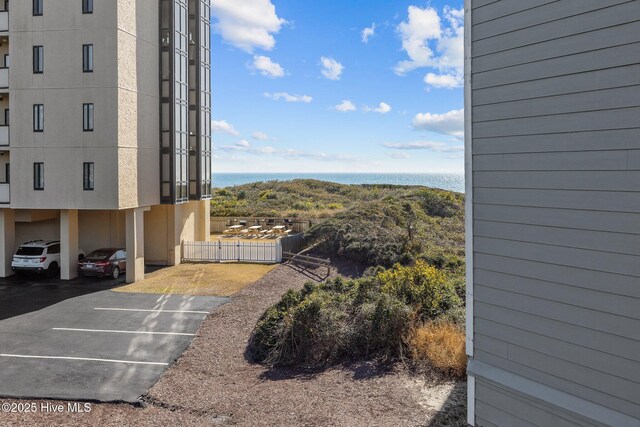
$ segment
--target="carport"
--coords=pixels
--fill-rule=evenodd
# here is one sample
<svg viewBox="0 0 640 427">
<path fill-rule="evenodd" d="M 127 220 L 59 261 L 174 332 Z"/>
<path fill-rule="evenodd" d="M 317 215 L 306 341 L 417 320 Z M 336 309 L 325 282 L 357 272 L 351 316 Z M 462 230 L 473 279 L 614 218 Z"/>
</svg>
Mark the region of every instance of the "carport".
<svg viewBox="0 0 640 427">
<path fill-rule="evenodd" d="M 118 293 L 104 288 L 115 285 L 110 282 L 92 280 L 52 281 L 27 281 L 10 278 L 0 281 L 0 360 L 0 396 L 7 397 L 136 402 L 158 379 L 167 368 L 190 344 L 203 320 L 211 310 L 227 302 L 227 298 L 171 295 Z"/>
</svg>

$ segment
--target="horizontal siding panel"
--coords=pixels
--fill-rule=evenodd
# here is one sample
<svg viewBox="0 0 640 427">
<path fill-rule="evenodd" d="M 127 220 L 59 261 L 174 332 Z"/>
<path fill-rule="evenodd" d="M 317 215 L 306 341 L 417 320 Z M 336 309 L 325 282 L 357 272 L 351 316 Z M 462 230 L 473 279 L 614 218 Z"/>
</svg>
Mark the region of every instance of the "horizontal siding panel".
<svg viewBox="0 0 640 427">
<path fill-rule="evenodd" d="M 474 240 L 474 245 L 477 252 L 495 255 L 509 256 L 547 263 L 563 265 L 597 271 L 619 274 L 623 274 L 640 278 L 640 258 L 634 255 L 618 254 L 581 249 L 546 245 L 542 244 L 512 241 L 476 236 Z"/>
<path fill-rule="evenodd" d="M 479 73 L 474 73 L 472 77 L 472 85 L 476 89 L 541 79 L 562 75 L 572 74 L 595 70 L 636 64 L 640 62 L 640 50 L 638 43 L 587 52 L 520 65 Z"/>
<path fill-rule="evenodd" d="M 575 16 L 616 5 L 630 2 L 630 0 L 608 0 L 604 2 L 601 0 L 563 0 L 544 7 L 537 8 L 527 13 L 512 15 L 496 19 L 483 23 L 477 22 L 474 10 L 472 36 L 473 40 L 480 40 L 486 38 L 517 31 L 522 29 L 539 25 L 554 21 L 559 21 L 572 16 Z"/>
<path fill-rule="evenodd" d="M 482 221 L 476 220 L 474 224 L 474 236 L 494 238 L 516 241 L 551 245 L 630 255 L 640 256 L 640 236 L 621 233 L 614 233 L 541 226 Z M 640 309 L 640 301 L 638 301 L 638 306 Z"/>
<path fill-rule="evenodd" d="M 640 363 L 632 360 L 626 359 L 572 344 L 567 342 L 532 333 L 524 330 L 478 318 L 475 329 L 476 333 L 475 340 L 480 341 L 479 346 L 485 351 L 503 357 L 503 355 L 492 351 L 495 341 L 505 345 L 512 344 L 531 350 L 540 352 L 549 356 L 559 358 L 567 362 L 574 362 L 586 367 L 624 379 L 640 383 Z"/>
<path fill-rule="evenodd" d="M 604 8 L 587 14 L 582 14 L 544 23 L 533 27 L 529 27 L 473 42 L 472 51 L 474 57 L 480 56 L 556 39 L 614 26 L 640 20 L 640 11 L 635 2 L 627 2 L 627 3 Z"/>
<path fill-rule="evenodd" d="M 492 3 L 486 5 L 473 11 L 473 19 L 474 25 L 506 16 L 526 11 L 547 4 L 556 2 L 559 0 L 527 0 L 526 2 L 514 1 L 504 1 Z"/>
<path fill-rule="evenodd" d="M 640 85 L 631 87 L 627 87 L 554 96 L 479 106 L 473 107 L 473 118 L 474 122 L 541 116 L 553 114 L 561 114 L 633 107 L 640 107 Z"/>
<path fill-rule="evenodd" d="M 533 333 L 568 342 L 579 346 L 614 355 L 640 363 L 640 342 L 604 332 L 597 331 L 563 322 L 502 307 L 480 301 L 474 303 L 474 313 L 477 322 L 483 319 L 497 323 L 507 325 Z"/>
<path fill-rule="evenodd" d="M 478 427 L 500 427 L 488 420 L 479 415 L 478 416 L 478 411 L 481 411 L 483 416 L 485 411 L 483 406 L 481 405 L 484 405 L 481 401 L 480 406 L 480 408 L 476 407 L 476 424 L 474 424 Z"/>
<path fill-rule="evenodd" d="M 474 9 L 474 10 L 487 5 L 501 1 L 502 0 L 474 0 L 471 5 L 472 9 Z"/>
<path fill-rule="evenodd" d="M 636 298 L 640 298 L 640 289 L 637 278 L 627 275 L 614 274 L 536 261 L 516 258 L 509 256 L 475 253 L 475 268 L 491 271 L 545 281 L 563 284 L 576 287 L 600 291 L 605 287 L 608 293 Z"/>
<path fill-rule="evenodd" d="M 517 347 L 513 347 L 514 354 L 512 359 L 507 359 L 496 356 L 479 349 L 474 354 L 474 359 L 514 373 L 581 398 L 595 402 L 633 417 L 640 417 L 640 406 L 634 401 L 626 400 L 636 398 L 639 394 L 628 394 L 638 392 L 635 388 L 638 384 L 633 384 L 621 390 L 612 390 L 616 394 L 608 394 L 599 390 L 611 388 L 602 382 L 595 381 L 595 378 L 602 378 L 592 371 L 574 364 L 564 363 L 558 359 L 551 358 Z M 577 380 L 584 380 L 593 386 L 586 386 L 566 378 L 573 378 Z"/>
<path fill-rule="evenodd" d="M 602 49 L 633 43 L 640 42 L 640 22 L 629 23 L 571 36 L 567 36 L 553 40 L 529 45 L 505 51 L 474 58 L 473 63 L 473 73 L 480 73 L 528 63 L 536 62 Z M 593 19 L 588 16 L 583 18 L 588 20 Z"/>
<path fill-rule="evenodd" d="M 478 188 L 474 189 L 474 199 L 475 203 L 521 206 L 557 208 L 636 213 L 640 213 L 640 194 L 633 192 L 594 191 L 555 190 L 503 189 Z"/>
<path fill-rule="evenodd" d="M 552 409 L 545 405 L 538 406 L 529 398 L 520 397 L 519 395 L 511 391 L 506 391 L 500 387 L 489 383 L 479 378 L 476 382 L 476 394 L 482 402 L 494 407 L 500 407 L 505 412 L 512 414 L 518 414 L 538 426 L 571 427 L 594 427 L 598 425 L 582 420 L 577 420 L 567 414 L 562 414 L 558 410 Z M 490 413 L 486 416 L 492 416 Z"/>
<path fill-rule="evenodd" d="M 540 153 L 512 154 L 496 154 L 474 155 L 473 162 L 474 172 L 485 171 L 568 171 L 627 170 L 628 160 L 628 151 L 594 151 L 572 152 Z"/>
<path fill-rule="evenodd" d="M 492 188 L 548 189 L 568 190 L 631 191 L 640 191 L 640 171 L 636 170 L 624 171 L 577 171 L 569 170 L 567 171 L 480 171 L 474 173 L 474 183 L 475 187 Z"/>
<path fill-rule="evenodd" d="M 629 338 L 640 342 L 640 320 L 615 315 L 591 310 L 567 304 L 487 287 L 476 283 L 474 290 L 474 300 L 493 304 L 538 316 L 599 331 Z"/>
<path fill-rule="evenodd" d="M 606 283 L 602 283 L 601 290 L 595 290 L 562 284 L 560 283 L 543 281 L 511 274 L 507 274 L 478 268 L 474 269 L 475 281 L 478 285 L 532 297 L 550 300 L 558 303 L 571 305 L 608 314 L 628 317 L 640 321 L 640 299 L 608 293 L 606 289 Z"/>
<path fill-rule="evenodd" d="M 473 155 L 492 154 L 506 154 L 544 152 L 571 152 L 580 151 L 640 149 L 640 129 L 624 129 L 622 130 L 610 130 L 590 132 L 579 132 L 558 134 L 536 135 L 527 135 L 515 137 L 501 137 L 473 140 Z"/>
<path fill-rule="evenodd" d="M 622 109 L 563 114 L 525 118 L 521 118 L 473 123 L 473 138 L 482 138 L 515 135 L 529 135 L 555 133 L 568 133 L 578 131 L 590 131 L 633 128 L 639 128 L 640 107 Z M 640 44 L 637 49 L 640 53 Z"/>
<path fill-rule="evenodd" d="M 491 426 L 495 425 L 513 427 L 539 427 L 539 425 L 533 424 L 526 420 L 506 412 L 502 409 L 493 406 L 481 400 L 477 399 L 476 404 L 476 413 L 480 415 L 483 419 L 485 418 L 490 420 L 490 423 L 486 425 Z M 498 407 L 503 408 L 505 407 L 499 404 Z M 480 424 L 480 426 L 484 426 L 485 424 Z"/>
<path fill-rule="evenodd" d="M 503 85 L 482 89 L 474 88 L 472 100 L 474 106 L 552 96 L 630 86 L 640 84 L 640 65 L 635 64 L 620 67 L 586 71 L 581 73 L 562 76 L 552 76 L 544 79 Z"/>
<path fill-rule="evenodd" d="M 478 220 L 558 227 L 563 227 L 569 229 L 578 229 L 618 233 L 624 233 L 630 235 L 640 235 L 640 214 L 634 213 L 628 213 L 558 209 L 527 207 L 519 207 L 513 206 L 509 207 L 492 205 L 476 204 L 474 208 L 474 218 Z M 593 174 L 596 172 L 588 172 Z"/>
<path fill-rule="evenodd" d="M 535 350 L 522 347 L 509 343 L 509 357 L 507 358 L 492 353 L 490 348 L 485 348 L 485 341 L 478 335 L 476 348 L 481 352 L 503 360 L 508 360 L 547 373 L 553 374 L 570 384 L 565 391 L 574 393 L 574 389 L 589 388 L 600 391 L 609 395 L 635 403 L 632 396 L 638 396 L 630 393 L 639 392 L 640 384 L 614 376 L 548 355 Z"/>
</svg>

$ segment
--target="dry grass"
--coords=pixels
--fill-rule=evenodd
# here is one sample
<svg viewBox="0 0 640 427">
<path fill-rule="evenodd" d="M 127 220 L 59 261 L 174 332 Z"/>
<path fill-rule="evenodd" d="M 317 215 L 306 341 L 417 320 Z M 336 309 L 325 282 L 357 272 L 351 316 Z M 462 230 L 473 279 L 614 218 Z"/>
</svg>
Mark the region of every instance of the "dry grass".
<svg viewBox="0 0 640 427">
<path fill-rule="evenodd" d="M 432 322 L 412 329 L 407 340 L 412 357 L 417 364 L 425 364 L 443 373 L 457 378 L 461 378 L 465 375 L 467 359 L 465 351 L 465 335 L 457 326 L 447 322 Z"/>
<path fill-rule="evenodd" d="M 182 264 L 178 266 L 166 268 L 148 274 L 144 280 L 133 284 L 114 289 L 118 292 L 145 293 L 174 294 L 205 296 L 230 296 L 247 287 L 261 278 L 276 267 L 275 265 L 225 263 L 223 264 Z"/>
</svg>

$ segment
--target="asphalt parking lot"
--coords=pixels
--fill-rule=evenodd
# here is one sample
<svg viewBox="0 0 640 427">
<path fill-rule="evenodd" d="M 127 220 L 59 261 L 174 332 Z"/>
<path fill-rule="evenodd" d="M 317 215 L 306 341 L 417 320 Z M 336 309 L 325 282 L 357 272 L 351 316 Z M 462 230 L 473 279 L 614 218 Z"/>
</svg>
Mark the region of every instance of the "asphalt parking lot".
<svg viewBox="0 0 640 427">
<path fill-rule="evenodd" d="M 227 302 L 227 298 L 172 295 L 121 293 L 109 290 L 122 283 L 91 279 L 77 279 L 71 282 L 43 279 L 0 279 L 0 397 L 68 399 L 72 400 L 137 402 L 159 378 L 167 368 L 190 344 L 202 321 L 210 311 Z"/>
</svg>

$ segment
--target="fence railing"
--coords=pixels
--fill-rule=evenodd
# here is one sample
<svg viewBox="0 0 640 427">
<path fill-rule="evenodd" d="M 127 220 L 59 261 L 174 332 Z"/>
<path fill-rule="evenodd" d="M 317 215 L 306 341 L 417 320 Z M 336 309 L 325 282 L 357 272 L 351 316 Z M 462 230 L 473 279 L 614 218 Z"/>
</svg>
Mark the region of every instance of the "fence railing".
<svg viewBox="0 0 640 427">
<path fill-rule="evenodd" d="M 277 263 L 282 262 L 282 246 L 279 240 L 271 242 L 222 241 L 214 242 L 183 242 L 183 261 L 200 262 L 215 262 L 232 261 L 256 263 Z"/>
<path fill-rule="evenodd" d="M 283 261 L 300 264 L 307 266 L 311 266 L 317 268 L 327 267 L 327 271 L 326 275 L 329 276 L 331 272 L 331 264 L 330 259 L 326 259 L 320 258 L 288 252 L 283 252 Z"/>
<path fill-rule="evenodd" d="M 297 234 L 291 235 L 281 238 L 280 241 L 282 245 L 282 252 L 296 253 L 301 252 L 304 248 L 304 233 L 299 233 Z"/>
</svg>

